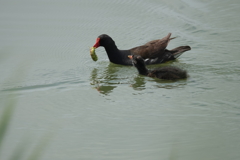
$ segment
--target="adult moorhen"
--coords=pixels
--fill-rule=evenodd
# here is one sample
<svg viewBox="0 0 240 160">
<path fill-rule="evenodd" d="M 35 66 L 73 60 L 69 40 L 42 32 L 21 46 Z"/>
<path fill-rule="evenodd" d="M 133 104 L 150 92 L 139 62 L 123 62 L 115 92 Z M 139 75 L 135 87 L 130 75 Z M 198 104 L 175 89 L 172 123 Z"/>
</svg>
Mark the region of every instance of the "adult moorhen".
<svg viewBox="0 0 240 160">
<path fill-rule="evenodd" d="M 160 78 L 158 79 L 174 80 L 187 78 L 187 72 L 185 70 L 181 70 L 180 68 L 172 66 L 165 67 L 159 68 L 152 70 L 148 70 L 145 65 L 143 58 L 140 56 L 132 55 L 127 56 L 131 59 L 133 64 L 137 69 L 139 73 L 139 74 L 151 77 Z"/>
<path fill-rule="evenodd" d="M 109 36 L 105 34 L 100 35 L 96 40 L 96 42 L 93 47 L 92 47 L 90 52 L 92 57 L 96 62 L 97 58 L 97 57 L 95 53 L 95 48 L 97 48 L 102 45 L 105 49 L 107 53 L 109 59 L 112 63 L 124 65 L 132 65 L 131 61 L 128 57 L 128 55 L 140 55 L 144 60 L 146 65 L 153 64 L 162 63 L 171 60 L 173 60 L 180 56 L 182 53 L 192 49 L 188 46 L 181 46 L 171 50 L 166 49 L 167 46 L 170 41 L 171 40 L 175 38 L 169 38 L 171 37 L 171 33 L 170 32 L 167 36 L 161 39 L 155 40 L 149 42 L 144 45 L 140 46 L 127 50 L 119 50 L 116 45 L 113 39 Z"/>
</svg>

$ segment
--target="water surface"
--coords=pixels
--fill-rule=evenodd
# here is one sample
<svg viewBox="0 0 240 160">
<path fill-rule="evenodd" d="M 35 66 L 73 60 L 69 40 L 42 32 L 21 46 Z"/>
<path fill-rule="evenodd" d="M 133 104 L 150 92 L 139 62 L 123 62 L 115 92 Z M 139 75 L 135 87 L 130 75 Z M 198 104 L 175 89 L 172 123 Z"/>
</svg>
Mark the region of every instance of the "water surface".
<svg viewBox="0 0 240 160">
<path fill-rule="evenodd" d="M 41 159 L 62 160 L 90 159 L 163 160 L 213 160 L 240 160 L 240 102 L 239 98 L 240 90 L 240 55 L 238 50 L 240 38 L 240 2 L 236 0 L 222 1 L 189 0 L 173 1 L 127 1 L 123 0 L 81 1 L 34 1 L 22 0 L 20 1 L 2 1 L 0 7 L 0 94 L 1 112 L 9 100 L 15 100 L 17 104 L 1 150 L 1 159 L 8 159 L 16 147 L 26 139 L 30 142 L 26 147 L 26 157 L 31 153 L 33 148 L 48 134 L 53 135 L 42 155 Z M 183 45 L 190 45 L 193 49 L 185 53 L 177 60 L 164 64 L 148 66 L 152 68 L 171 65 L 187 70 L 190 76 L 187 80 L 173 81 L 158 80 L 138 75 L 134 67 L 117 65 L 110 63 L 104 49 L 99 47 L 96 51 L 99 59 L 96 63 L 90 58 L 89 49 L 95 42 L 96 37 L 103 33 L 110 34 L 120 49 L 127 49 L 166 36 L 169 32 L 178 37 L 169 44 L 168 49 Z"/>
</svg>

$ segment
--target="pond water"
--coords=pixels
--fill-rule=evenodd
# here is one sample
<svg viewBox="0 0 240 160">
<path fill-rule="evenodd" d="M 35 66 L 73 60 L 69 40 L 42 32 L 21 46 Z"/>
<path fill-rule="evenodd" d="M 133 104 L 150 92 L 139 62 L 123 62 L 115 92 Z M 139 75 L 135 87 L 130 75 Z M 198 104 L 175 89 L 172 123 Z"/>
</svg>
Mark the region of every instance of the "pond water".
<svg viewBox="0 0 240 160">
<path fill-rule="evenodd" d="M 0 114 L 7 105 L 8 101 L 14 101 L 16 104 L 13 115 L 0 150 L 0 159 L 5 160 L 9 159 L 18 146 L 26 143 L 23 157 L 28 157 L 44 141 L 49 141 L 40 154 L 42 159 L 61 160 L 93 159 L 104 160 L 206 160 L 240 160 L 240 154 L 240 59 L 239 47 L 240 39 L 240 1 L 236 0 L 224 1 L 190 0 L 170 1 L 114 0 L 88 1 L 62 0 L 58 1 L 50 0 L 37 1 L 21 0 L 19 1 L 2 1 L 0 7 Z M 170 32 L 178 37 L 170 42 L 168 49 L 183 45 L 190 45 L 192 50 L 185 53 L 177 60 L 163 64 L 147 66 L 151 68 L 172 65 L 187 70 L 190 76 L 187 80 L 173 81 L 164 81 L 138 75 L 137 71 L 134 67 L 111 64 L 103 47 L 96 50 L 99 60 L 94 63 L 89 54 L 89 48 L 93 46 L 98 35 L 105 33 L 113 38 L 120 49 L 128 49 L 165 36 Z"/>
</svg>

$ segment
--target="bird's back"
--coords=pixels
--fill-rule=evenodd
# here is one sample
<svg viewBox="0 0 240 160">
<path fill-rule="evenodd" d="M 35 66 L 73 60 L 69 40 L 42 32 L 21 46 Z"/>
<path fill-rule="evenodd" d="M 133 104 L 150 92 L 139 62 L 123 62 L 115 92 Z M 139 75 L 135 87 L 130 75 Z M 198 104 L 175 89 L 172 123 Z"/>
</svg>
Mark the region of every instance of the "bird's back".
<svg viewBox="0 0 240 160">
<path fill-rule="evenodd" d="M 187 73 L 186 71 L 181 69 L 177 67 L 171 66 L 167 67 L 164 67 L 150 71 L 149 71 L 148 75 L 149 77 L 153 77 L 161 79 L 173 80 L 178 79 L 182 79 L 187 78 Z"/>
<path fill-rule="evenodd" d="M 175 38 L 170 38 L 171 34 L 170 32 L 167 36 L 161 39 L 155 40 L 153 40 L 141 46 L 140 46 L 130 49 L 131 53 L 135 55 L 140 55 L 143 59 L 152 58 L 161 57 L 165 52 L 165 50 L 170 40 Z"/>
</svg>

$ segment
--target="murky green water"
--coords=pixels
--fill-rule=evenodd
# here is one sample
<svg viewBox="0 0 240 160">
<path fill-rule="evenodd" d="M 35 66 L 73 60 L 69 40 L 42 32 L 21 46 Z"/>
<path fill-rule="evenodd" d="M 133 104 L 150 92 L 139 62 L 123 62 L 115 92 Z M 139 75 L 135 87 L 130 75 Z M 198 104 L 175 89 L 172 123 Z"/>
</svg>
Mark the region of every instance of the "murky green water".
<svg viewBox="0 0 240 160">
<path fill-rule="evenodd" d="M 27 139 L 26 156 L 31 153 L 32 149 L 48 134 L 53 135 L 42 154 L 42 159 L 61 160 L 93 159 L 110 160 L 204 160 L 240 160 L 240 102 L 239 97 L 240 91 L 240 55 L 239 50 L 240 34 L 240 2 L 236 0 L 224 1 L 207 1 L 203 0 L 159 1 L 155 0 L 143 1 L 108 0 L 96 1 L 63 1 L 36 1 L 22 0 L 20 1 L 2 1 L 0 7 L 0 111 L 2 111 L 8 100 L 17 100 L 17 105 L 0 153 L 0 159 L 7 160 L 17 146 Z M 90 58 L 89 49 L 95 42 L 96 37 L 102 33 L 106 33 L 113 37 L 119 48 L 126 49 L 139 45 L 151 40 L 164 37 L 169 32 L 178 37 L 169 44 L 169 49 L 182 45 L 190 45 L 193 49 L 183 54 L 178 60 L 161 65 L 148 66 L 150 68 L 159 67 L 165 65 L 173 65 L 188 70 L 190 77 L 186 80 L 172 82 L 157 80 L 147 77 L 139 76 L 136 69 L 132 67 L 116 65 L 109 62 L 104 49 L 100 48 L 96 50 L 99 59 L 96 63 Z"/>
</svg>

